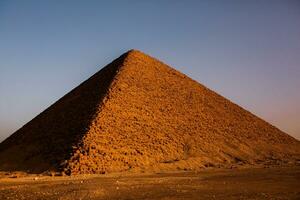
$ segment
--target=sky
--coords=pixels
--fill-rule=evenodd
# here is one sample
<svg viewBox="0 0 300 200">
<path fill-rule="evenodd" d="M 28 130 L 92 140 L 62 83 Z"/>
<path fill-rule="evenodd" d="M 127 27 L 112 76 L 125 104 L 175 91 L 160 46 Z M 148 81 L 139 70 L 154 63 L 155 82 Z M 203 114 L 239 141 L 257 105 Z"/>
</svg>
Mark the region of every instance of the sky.
<svg viewBox="0 0 300 200">
<path fill-rule="evenodd" d="M 279 0 L 211 1 L 180 1 L 154 0 L 100 1 L 30 0 L 0 0 L 0 141 L 2 141 L 68 92 L 121 54 L 130 49 L 137 49 L 159 59 L 236 103 L 296 138 L 300 139 L 300 1 Z"/>
</svg>

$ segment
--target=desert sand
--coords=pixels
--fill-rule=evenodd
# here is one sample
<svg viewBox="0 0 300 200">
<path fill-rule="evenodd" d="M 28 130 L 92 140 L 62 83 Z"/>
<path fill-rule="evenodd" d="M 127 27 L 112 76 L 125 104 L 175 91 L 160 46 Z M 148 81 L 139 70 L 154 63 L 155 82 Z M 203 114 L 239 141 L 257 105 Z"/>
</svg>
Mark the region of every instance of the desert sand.
<svg viewBox="0 0 300 200">
<path fill-rule="evenodd" d="M 300 189 L 299 185 L 300 175 L 300 167 L 285 168 L 233 169 L 224 170 L 208 169 L 201 172 L 179 172 L 157 173 L 133 174 L 124 173 L 104 175 L 85 175 L 61 177 L 31 176 L 16 178 L 0 178 L 0 200 L 15 199 L 24 199 L 37 200 L 41 199 L 50 200 L 70 200 L 127 199 L 204 199 L 227 199 L 229 200 L 234 199 L 238 200 L 245 199 L 259 200 L 264 199 L 293 199 L 295 200 L 300 199 Z"/>
</svg>

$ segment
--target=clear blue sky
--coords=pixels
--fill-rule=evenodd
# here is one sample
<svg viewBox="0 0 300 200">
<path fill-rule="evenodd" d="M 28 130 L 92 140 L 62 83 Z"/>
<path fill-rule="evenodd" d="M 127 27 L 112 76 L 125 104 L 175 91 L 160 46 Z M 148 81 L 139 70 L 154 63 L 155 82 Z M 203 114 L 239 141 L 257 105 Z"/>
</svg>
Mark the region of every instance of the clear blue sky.
<svg viewBox="0 0 300 200">
<path fill-rule="evenodd" d="M 0 141 L 7 137 L 57 100 L 70 90 L 118 56 L 129 49 L 139 49 L 165 62 L 280 128 L 291 135 L 300 139 L 300 1 L 279 0 L 243 1 L 163 1 L 142 1 L 138 0 L 126 1 L 78 1 L 48 0 L 27 1 L 0 0 Z"/>
</svg>

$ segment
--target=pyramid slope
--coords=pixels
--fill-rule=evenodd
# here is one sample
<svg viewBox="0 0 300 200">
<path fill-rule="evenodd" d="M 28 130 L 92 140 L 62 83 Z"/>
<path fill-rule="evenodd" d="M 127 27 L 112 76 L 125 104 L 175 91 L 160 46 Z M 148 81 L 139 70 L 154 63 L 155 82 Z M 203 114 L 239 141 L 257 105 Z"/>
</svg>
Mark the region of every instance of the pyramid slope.
<svg viewBox="0 0 300 200">
<path fill-rule="evenodd" d="M 68 173 L 100 173 L 120 171 L 124 171 L 134 168 L 164 167 L 168 169 L 189 168 L 195 169 L 210 165 L 217 165 L 224 166 L 231 163 L 254 164 L 263 161 L 279 161 L 288 162 L 299 157 L 300 143 L 290 136 L 212 91 L 159 61 L 138 51 L 131 51 L 126 58 L 104 101 L 103 106 L 99 110 L 83 140 L 82 145 L 77 148 L 72 157 L 66 164 L 65 169 Z"/>
<path fill-rule="evenodd" d="M 23 170 L 35 172 L 40 172 L 51 169 L 58 169 L 61 163 L 66 159 L 68 159 L 73 151 L 73 147 L 77 145 L 87 131 L 90 123 L 94 115 L 97 108 L 106 94 L 113 79 L 118 69 L 122 64 L 126 54 L 124 54 L 113 62 L 105 67 L 97 73 L 74 89 L 36 117 L 0 144 L 0 170 Z"/>
<path fill-rule="evenodd" d="M 63 170 L 68 174 L 116 172 L 139 168 L 145 170 L 152 168 L 167 169 L 195 169 L 213 165 L 223 167 L 233 164 L 255 164 L 271 162 L 296 162 L 300 157 L 300 143 L 296 140 L 283 132 L 193 80 L 157 60 L 138 51 L 133 50 L 126 53 L 68 94 L 18 131 L 0 145 L 0 169 L 22 169 L 40 171 L 52 169 Z M 8 158 L 13 152 L 16 156 Z"/>
</svg>

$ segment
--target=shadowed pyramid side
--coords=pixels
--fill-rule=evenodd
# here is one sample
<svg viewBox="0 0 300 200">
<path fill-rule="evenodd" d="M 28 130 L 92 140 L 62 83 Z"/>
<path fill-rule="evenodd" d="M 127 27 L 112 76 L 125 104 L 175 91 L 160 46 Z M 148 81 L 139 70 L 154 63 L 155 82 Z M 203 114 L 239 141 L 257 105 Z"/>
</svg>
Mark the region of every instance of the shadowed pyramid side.
<svg viewBox="0 0 300 200">
<path fill-rule="evenodd" d="M 69 158 L 74 148 L 81 140 L 84 135 L 87 131 L 90 124 L 98 107 L 101 103 L 109 88 L 118 70 L 127 54 L 125 53 L 67 94 L 24 126 L 0 144 L 0 170 L 7 170 L 11 171 L 18 170 L 23 170 L 38 173 L 50 169 L 57 170 L 63 161 Z"/>
</svg>

